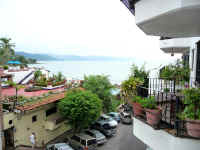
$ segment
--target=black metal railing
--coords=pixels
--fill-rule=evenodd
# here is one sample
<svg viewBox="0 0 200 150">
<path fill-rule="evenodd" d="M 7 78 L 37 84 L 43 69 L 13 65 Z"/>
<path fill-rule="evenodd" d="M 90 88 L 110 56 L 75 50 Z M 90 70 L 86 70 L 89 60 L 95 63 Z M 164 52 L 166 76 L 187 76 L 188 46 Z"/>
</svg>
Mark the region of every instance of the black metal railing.
<svg viewBox="0 0 200 150">
<path fill-rule="evenodd" d="M 179 114 L 184 111 L 185 106 L 183 102 L 184 97 L 181 93 L 180 90 L 187 88 L 193 87 L 195 85 L 189 84 L 189 81 L 166 80 L 162 79 L 154 78 L 149 78 L 149 86 L 147 87 L 140 86 L 137 88 L 142 89 L 143 89 L 143 93 L 144 91 L 148 92 L 148 97 L 150 96 L 154 96 L 157 104 L 162 110 L 162 118 L 160 124 L 157 126 L 153 128 L 158 129 L 166 129 L 166 131 L 174 135 L 175 136 L 182 137 L 186 137 L 193 138 L 188 135 L 187 136 L 186 127 L 186 123 L 185 121 L 180 119 L 178 114 Z M 138 118 L 144 121 L 145 121 L 147 116 L 143 115 Z M 142 96 L 140 93 L 137 95 Z"/>
</svg>

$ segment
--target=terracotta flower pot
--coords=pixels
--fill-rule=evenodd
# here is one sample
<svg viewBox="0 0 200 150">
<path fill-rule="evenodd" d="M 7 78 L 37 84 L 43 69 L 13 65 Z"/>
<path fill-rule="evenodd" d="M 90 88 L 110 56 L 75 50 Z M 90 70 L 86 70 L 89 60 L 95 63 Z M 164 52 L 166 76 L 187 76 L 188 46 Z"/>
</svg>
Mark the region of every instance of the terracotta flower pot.
<svg viewBox="0 0 200 150">
<path fill-rule="evenodd" d="M 200 136 L 200 120 L 193 120 L 187 119 L 186 122 L 187 120 L 186 125 L 188 135 L 190 135 L 190 136 L 199 138 Z"/>
<path fill-rule="evenodd" d="M 146 113 L 147 121 L 147 123 L 154 126 L 159 124 L 159 123 L 161 119 L 161 109 L 145 109 Z"/>
<path fill-rule="evenodd" d="M 141 116 L 143 114 L 144 110 L 140 104 L 136 102 L 134 103 L 133 104 L 133 111 L 135 116 Z"/>
</svg>

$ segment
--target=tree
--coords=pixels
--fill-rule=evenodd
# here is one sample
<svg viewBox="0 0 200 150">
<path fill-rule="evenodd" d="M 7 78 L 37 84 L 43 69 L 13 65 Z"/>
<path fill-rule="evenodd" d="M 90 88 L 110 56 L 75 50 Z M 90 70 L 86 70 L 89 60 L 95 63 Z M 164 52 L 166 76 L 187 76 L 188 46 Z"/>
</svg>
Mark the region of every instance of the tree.
<svg viewBox="0 0 200 150">
<path fill-rule="evenodd" d="M 16 46 L 12 43 L 10 43 L 11 39 L 9 38 L 0 38 L 0 64 L 4 64 L 13 56 L 14 56 L 15 53 L 13 48 Z"/>
<path fill-rule="evenodd" d="M 143 81 L 142 81 L 138 78 L 131 76 L 130 76 L 128 80 L 123 81 L 121 85 L 121 92 L 124 97 L 130 99 L 128 98 L 132 98 L 134 96 L 138 95 L 137 91 L 137 87 L 142 85 L 143 83 Z"/>
<path fill-rule="evenodd" d="M 85 91 L 77 89 L 73 89 L 66 94 L 65 98 L 58 103 L 58 109 L 62 116 L 68 120 L 70 125 L 71 125 L 74 132 L 75 133 L 79 132 L 83 129 L 86 128 L 92 123 L 99 118 L 102 108 L 102 104 L 100 99 L 94 94 L 89 91 Z"/>
<path fill-rule="evenodd" d="M 110 82 L 108 78 L 108 76 L 102 75 L 89 75 L 91 76 L 86 76 L 84 77 L 83 88 L 87 89 L 85 90 L 89 90 L 93 93 L 97 94 L 98 96 L 102 101 L 103 105 L 103 111 L 105 112 L 109 112 L 111 108 L 112 93 L 111 93 L 113 88 L 114 88 Z"/>
</svg>

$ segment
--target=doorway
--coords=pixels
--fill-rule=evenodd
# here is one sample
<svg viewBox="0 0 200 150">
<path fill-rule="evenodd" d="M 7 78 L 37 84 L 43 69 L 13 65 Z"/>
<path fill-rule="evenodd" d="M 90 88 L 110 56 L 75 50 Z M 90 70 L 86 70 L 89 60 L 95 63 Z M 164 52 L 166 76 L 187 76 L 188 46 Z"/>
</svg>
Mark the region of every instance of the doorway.
<svg viewBox="0 0 200 150">
<path fill-rule="evenodd" d="M 14 127 L 13 127 L 11 128 L 10 128 L 4 131 L 5 140 L 5 144 L 6 150 L 9 150 L 14 149 Z"/>
</svg>

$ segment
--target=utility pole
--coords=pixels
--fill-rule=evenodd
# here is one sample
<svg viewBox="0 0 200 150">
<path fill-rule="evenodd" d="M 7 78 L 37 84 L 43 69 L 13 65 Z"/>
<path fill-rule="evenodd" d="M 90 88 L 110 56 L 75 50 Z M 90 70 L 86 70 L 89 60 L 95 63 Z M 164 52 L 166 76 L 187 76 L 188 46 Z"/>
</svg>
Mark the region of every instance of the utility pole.
<svg viewBox="0 0 200 150">
<path fill-rule="evenodd" d="M 0 150 L 5 150 L 5 144 L 4 140 L 5 142 L 4 138 L 3 125 L 3 105 L 2 100 L 3 102 L 2 97 L 2 84 L 1 86 L 2 82 L 1 79 L 2 81 L 1 75 L 2 71 L 0 67 Z"/>
</svg>

